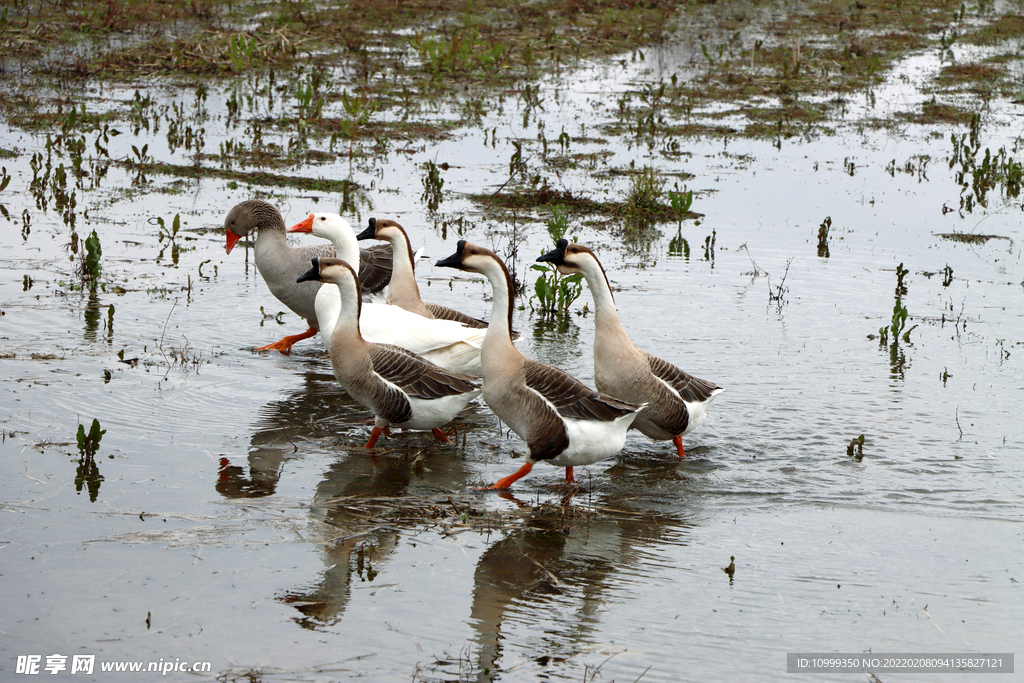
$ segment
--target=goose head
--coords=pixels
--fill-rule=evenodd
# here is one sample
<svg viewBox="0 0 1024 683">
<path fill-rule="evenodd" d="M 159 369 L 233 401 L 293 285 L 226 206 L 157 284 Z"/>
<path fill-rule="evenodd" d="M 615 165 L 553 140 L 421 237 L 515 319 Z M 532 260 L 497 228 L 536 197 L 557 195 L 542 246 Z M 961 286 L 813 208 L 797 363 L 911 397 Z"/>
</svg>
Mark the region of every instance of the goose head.
<svg viewBox="0 0 1024 683">
<path fill-rule="evenodd" d="M 311 259 L 312 267 L 306 272 L 297 278 L 296 282 L 313 281 L 318 281 L 337 285 L 341 293 L 342 301 L 361 301 L 361 285 L 353 268 L 344 260 L 331 257 L 320 257 Z"/>
<path fill-rule="evenodd" d="M 439 261 L 435 265 L 442 267 L 450 267 L 469 272 L 475 272 L 488 276 L 496 270 L 505 271 L 505 266 L 499 257 L 492 251 L 484 247 L 470 243 L 465 240 L 458 240 L 457 251 L 453 254 Z"/>
<path fill-rule="evenodd" d="M 233 207 L 225 219 L 226 247 L 226 252 L 230 253 L 238 241 L 255 229 L 263 227 L 283 227 L 283 219 L 278 209 L 270 203 L 260 200 L 249 200 L 240 203 Z"/>
<path fill-rule="evenodd" d="M 348 221 L 338 214 L 330 213 L 312 213 L 304 220 L 288 229 L 287 232 L 308 233 L 331 241 L 334 245 L 339 258 L 352 263 L 358 263 L 358 245 L 354 230 Z"/>
<path fill-rule="evenodd" d="M 555 249 L 538 258 L 537 262 L 547 262 L 553 264 L 562 275 L 582 274 L 587 281 L 592 291 L 596 288 L 606 287 L 609 295 L 614 303 L 614 297 L 611 293 L 611 286 L 603 267 L 596 255 L 589 247 L 575 242 L 570 243 L 567 239 L 563 238 L 558 241 Z"/>
<path fill-rule="evenodd" d="M 368 222 L 368 227 L 356 236 L 358 240 L 375 239 L 385 241 L 392 241 L 403 236 L 407 238 L 407 234 L 402 226 L 395 221 L 388 219 L 378 219 L 371 217 Z"/>
<path fill-rule="evenodd" d="M 395 252 L 403 247 L 408 252 L 411 263 L 415 261 L 408 235 L 402 226 L 395 221 L 388 219 L 378 219 L 371 217 L 368 222 L 368 227 L 356 236 L 356 240 L 374 239 L 389 242 Z"/>
<path fill-rule="evenodd" d="M 561 274 L 566 275 L 584 272 L 585 268 L 599 262 L 592 250 L 582 244 L 570 243 L 567 239 L 563 238 L 558 240 L 556 248 L 536 259 L 539 262 L 547 262 L 555 265 Z"/>
</svg>

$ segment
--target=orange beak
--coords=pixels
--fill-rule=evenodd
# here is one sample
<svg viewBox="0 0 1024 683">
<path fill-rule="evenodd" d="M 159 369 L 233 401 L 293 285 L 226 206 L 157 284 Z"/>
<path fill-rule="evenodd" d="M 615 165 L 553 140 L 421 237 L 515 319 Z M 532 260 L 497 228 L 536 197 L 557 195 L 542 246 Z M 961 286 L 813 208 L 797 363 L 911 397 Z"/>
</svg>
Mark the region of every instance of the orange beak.
<svg viewBox="0 0 1024 683">
<path fill-rule="evenodd" d="M 240 238 L 240 236 L 236 234 L 229 229 L 226 229 L 226 251 L 229 255 L 233 248 Z"/>
<path fill-rule="evenodd" d="M 312 233 L 312 228 L 314 215 L 310 214 L 305 220 L 287 229 L 287 232 L 293 232 Z"/>
</svg>

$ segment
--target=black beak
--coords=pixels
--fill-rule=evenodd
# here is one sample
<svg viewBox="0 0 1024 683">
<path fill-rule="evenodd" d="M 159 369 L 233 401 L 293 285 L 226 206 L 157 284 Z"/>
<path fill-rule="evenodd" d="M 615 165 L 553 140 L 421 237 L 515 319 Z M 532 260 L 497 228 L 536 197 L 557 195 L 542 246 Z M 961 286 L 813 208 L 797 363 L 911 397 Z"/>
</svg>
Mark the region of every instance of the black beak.
<svg viewBox="0 0 1024 683">
<path fill-rule="evenodd" d="M 563 238 L 558 241 L 555 249 L 537 258 L 536 261 L 541 262 L 549 262 L 557 266 L 564 263 L 565 250 L 568 245 L 568 240 Z"/>
<path fill-rule="evenodd" d="M 311 281 L 320 281 L 319 266 L 319 258 L 312 258 L 312 267 L 298 278 L 297 278 L 296 282 Z"/>
<path fill-rule="evenodd" d="M 373 217 L 371 217 L 367 228 L 357 235 L 357 240 L 362 240 L 371 239 L 375 238 L 376 230 L 376 219 Z"/>
<path fill-rule="evenodd" d="M 445 267 L 449 267 L 459 269 L 463 269 L 462 262 L 462 255 L 466 240 L 459 240 L 456 252 L 453 254 L 435 263 L 436 266 Z"/>
</svg>

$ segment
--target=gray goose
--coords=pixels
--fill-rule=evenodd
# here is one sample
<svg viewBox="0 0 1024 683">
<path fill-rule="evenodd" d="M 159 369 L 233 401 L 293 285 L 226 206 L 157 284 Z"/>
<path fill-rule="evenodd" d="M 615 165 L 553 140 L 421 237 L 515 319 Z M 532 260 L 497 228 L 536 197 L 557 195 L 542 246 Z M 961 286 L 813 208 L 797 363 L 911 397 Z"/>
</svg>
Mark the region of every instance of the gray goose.
<svg viewBox="0 0 1024 683">
<path fill-rule="evenodd" d="M 373 449 L 379 437 L 389 425 L 416 430 L 430 430 L 438 441 L 449 443 L 448 435 L 439 427 L 449 422 L 482 392 L 471 376 L 446 370 L 399 346 L 366 342 L 361 335 L 359 322 L 362 294 L 359 280 L 350 265 L 340 258 L 312 258 L 312 267 L 298 278 L 299 282 L 316 281 L 329 283 L 340 291 L 341 306 L 328 346 L 335 377 L 353 399 L 374 413 L 375 425 L 366 446 Z"/>
<path fill-rule="evenodd" d="M 493 291 L 491 320 L 482 346 L 483 398 L 494 413 L 527 443 L 528 451 L 527 462 L 515 473 L 501 479 L 489 488 L 504 489 L 531 471 L 534 464 L 541 460 L 566 468 L 565 483 L 574 483 L 573 466 L 590 464 L 617 454 L 624 445 L 626 433 L 642 406 L 622 401 L 591 389 L 561 370 L 525 356 L 514 347 L 510 334 L 513 307 L 511 278 L 502 260 L 488 249 L 460 240 L 457 252 L 438 262 L 438 266 L 455 268 L 484 275 L 491 284 Z"/>
<path fill-rule="evenodd" d="M 357 240 L 375 239 L 386 241 L 391 245 L 393 255 L 393 272 L 386 302 L 431 319 L 453 320 L 472 328 L 482 329 L 487 327 L 487 322 L 442 305 L 423 302 L 415 279 L 413 251 L 407 233 L 401 225 L 390 219 L 378 219 L 371 217 L 368 222 L 368 227 L 357 236 Z"/>
<path fill-rule="evenodd" d="M 237 241 L 252 231 L 257 230 L 254 250 L 256 266 L 274 296 L 290 309 L 307 321 L 308 329 L 300 334 L 287 336 L 277 342 L 256 348 L 257 351 L 277 350 L 287 355 L 296 342 L 314 336 L 319 328 L 314 304 L 320 282 L 296 282 L 296 278 L 306 270 L 311 259 L 320 256 L 335 256 L 332 245 L 306 246 L 295 248 L 288 244 L 283 216 L 275 206 L 265 201 L 253 199 L 242 202 L 233 207 L 225 219 L 226 241 L 226 252 L 230 254 Z M 390 247 L 381 244 L 379 248 L 360 251 L 360 274 L 368 291 L 375 292 L 384 288 L 390 279 L 391 267 Z"/>
<path fill-rule="evenodd" d="M 540 257 L 537 261 L 553 263 L 562 274 L 582 273 L 592 294 L 596 313 L 594 351 L 595 383 L 598 389 L 628 401 L 648 403 L 633 423 L 633 428 L 656 440 L 673 440 L 679 459 L 686 458 L 681 437 L 696 429 L 703 419 L 710 403 L 724 388 L 695 377 L 662 359 L 640 350 L 629 338 L 620 321 L 606 274 L 599 260 L 591 249 L 563 238 L 558 241 L 556 249 Z"/>
</svg>

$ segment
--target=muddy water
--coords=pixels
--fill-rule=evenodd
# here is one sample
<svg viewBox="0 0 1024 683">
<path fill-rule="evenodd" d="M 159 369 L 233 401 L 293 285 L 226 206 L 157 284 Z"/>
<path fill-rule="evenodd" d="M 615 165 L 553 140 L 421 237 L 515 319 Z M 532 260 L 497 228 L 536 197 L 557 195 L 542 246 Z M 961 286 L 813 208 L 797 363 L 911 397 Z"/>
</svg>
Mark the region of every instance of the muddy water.
<svg viewBox="0 0 1024 683">
<path fill-rule="evenodd" d="M 179 182 L 159 175 L 132 191 L 132 173 L 113 167 L 98 188 L 78 194 L 77 232 L 101 237 L 106 291 L 74 292 L 68 228 L 57 211 L 36 209 L 27 159 L 44 141 L 5 127 L 2 135 L 23 154 L 5 164 L 15 179 L 0 198 L 13 218 L 1 234 L 3 378 L 0 561 L 4 598 L 0 671 L 13 672 L 18 655 L 95 654 L 98 661 L 211 662 L 211 674 L 272 680 L 779 680 L 789 652 L 1013 652 L 1020 636 L 1024 427 L 1022 205 L 992 191 L 987 210 L 942 212 L 960 205 L 948 128 L 875 132 L 837 121 L 837 135 L 779 142 L 686 142 L 681 158 L 639 141 L 599 140 L 601 123 L 615 120 L 615 97 L 637 79 L 660 79 L 677 67 L 678 55 L 655 55 L 648 64 L 602 65 L 545 84 L 545 108 L 528 114 L 511 100 L 453 139 L 387 155 L 351 169 L 345 159 L 309 174 L 353 178 L 370 189 L 358 208 L 344 212 L 354 224 L 374 215 L 397 218 L 433 260 L 452 252 L 460 214 L 467 238 L 507 250 L 510 226 L 481 216 L 464 194 L 497 189 L 507 178 L 511 139 L 570 133 L 573 153 L 612 152 L 560 177 L 573 194 L 622 197 L 629 181 L 611 170 L 651 164 L 664 173 L 692 172 L 702 224 L 662 225 L 663 238 L 636 249 L 608 231 L 580 225 L 579 238 L 600 248 L 627 331 L 646 349 L 727 388 L 678 463 L 669 446 L 633 434 L 619 458 L 578 471 L 585 488 L 568 500 L 555 488 L 562 471 L 541 465 L 507 497 L 472 490 L 519 467 L 509 454 L 524 449 L 481 404 L 464 413 L 458 446 L 435 446 L 420 434 L 396 435 L 374 463 L 364 449 L 369 417 L 338 388 L 319 342 L 301 342 L 292 356 L 253 354 L 251 348 L 305 328 L 267 292 L 245 248 L 225 256 L 220 226 L 227 209 L 253 192 L 213 178 Z M 532 317 L 526 300 L 516 319 L 524 351 L 591 380 L 593 317 L 573 314 L 559 326 Z M 487 316 L 487 286 L 428 266 L 421 271 L 424 298 Z M 890 117 L 921 99 L 906 76 L 929 71 L 929 58 L 917 58 L 850 113 Z M 983 146 L 1012 146 L 1020 133 L 1020 106 L 996 103 L 985 122 Z M 338 196 L 276 189 L 272 198 L 292 224 L 312 210 L 338 210 Z M 448 162 L 440 219 L 426 213 L 419 163 Z M 111 141 L 112 157 L 148 141 L 151 156 L 176 163 L 189 156 L 143 130 Z M 879 344 L 879 328 L 890 324 L 901 265 L 910 333 Z M 222 94 L 210 93 L 205 124 L 208 147 L 241 134 L 218 115 Z M 80 460 L 74 433 L 97 419 L 105 431 L 94 461 Z M 535 224 L 520 247 L 520 273 L 549 243 Z M 183 218 L 176 263 L 153 222 Z M 938 236 L 955 231 L 999 236 L 973 245 Z M 818 253 L 818 228 L 831 217 L 828 258 Z M 162 102 L 190 102 L 188 93 L 152 92 Z M 19 232 L 23 211 L 31 213 L 30 233 Z M 863 434 L 862 458 L 846 451 Z"/>
</svg>

